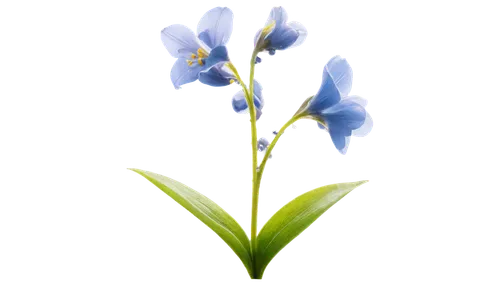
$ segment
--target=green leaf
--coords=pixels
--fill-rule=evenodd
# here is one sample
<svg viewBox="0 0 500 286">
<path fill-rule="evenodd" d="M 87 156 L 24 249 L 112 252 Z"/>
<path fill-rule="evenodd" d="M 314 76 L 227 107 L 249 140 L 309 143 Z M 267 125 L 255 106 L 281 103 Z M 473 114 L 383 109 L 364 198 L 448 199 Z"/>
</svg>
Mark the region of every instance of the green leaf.
<svg viewBox="0 0 500 286">
<path fill-rule="evenodd" d="M 306 193 L 298 197 L 290 202 L 282 208 L 264 225 L 257 238 L 256 264 L 255 269 L 257 278 L 262 278 L 265 269 L 275 255 L 333 205 L 355 188 L 363 184 L 368 181 L 359 181 L 359 182 L 335 184 L 321 187 Z"/>
<path fill-rule="evenodd" d="M 247 269 L 250 275 L 252 275 L 252 260 L 249 240 L 246 234 L 239 224 L 226 212 L 222 208 L 206 197 L 181 183 L 167 177 L 150 172 L 137 169 L 129 169 L 143 176 L 172 198 L 199 219 L 221 237 L 233 250 L 243 263 Z"/>
</svg>

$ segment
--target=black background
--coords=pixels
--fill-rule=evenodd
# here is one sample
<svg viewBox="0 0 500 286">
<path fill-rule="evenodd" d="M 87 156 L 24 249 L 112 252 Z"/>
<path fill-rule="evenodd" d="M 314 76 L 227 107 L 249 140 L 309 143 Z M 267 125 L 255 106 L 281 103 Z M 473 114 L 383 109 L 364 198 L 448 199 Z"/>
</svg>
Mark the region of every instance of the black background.
<svg viewBox="0 0 500 286">
<path fill-rule="evenodd" d="M 346 201 L 344 209 L 337 209 L 337 215 L 329 218 L 329 224 L 321 226 L 321 232 L 313 234 L 313 241 L 298 241 L 272 270 L 272 280 L 266 281 L 264 285 L 297 285 L 305 283 L 383 282 L 391 273 L 390 266 L 398 262 L 385 260 L 390 250 L 388 246 L 396 239 L 387 232 L 387 223 L 395 217 L 390 210 L 387 171 L 391 165 L 384 156 L 389 148 L 387 142 L 389 138 L 384 127 L 389 102 L 382 91 L 385 84 L 381 70 L 387 61 L 380 58 L 379 42 L 371 40 L 373 35 L 380 32 L 373 22 L 350 11 L 338 8 L 304 4 L 309 2 L 289 0 L 289 7 L 297 8 L 297 16 L 313 16 L 313 48 L 305 49 L 304 57 L 282 57 L 280 65 L 265 65 L 265 79 L 273 81 L 273 119 L 279 119 L 279 112 L 287 111 L 288 105 L 295 103 L 296 97 L 303 95 L 303 89 L 312 87 L 311 79 L 317 79 L 320 70 L 319 56 L 327 56 L 328 48 L 345 48 L 345 55 L 353 56 L 353 63 L 362 65 L 361 87 L 370 89 L 370 96 L 377 96 L 377 145 L 353 145 L 353 160 L 337 161 L 333 152 L 328 152 L 328 137 L 311 137 L 311 129 L 305 129 L 305 136 L 290 137 L 288 143 L 281 146 L 281 158 L 273 163 L 272 183 L 265 186 L 265 207 L 271 207 L 271 201 L 287 199 L 287 192 L 294 191 L 297 183 L 319 184 L 319 176 L 377 176 L 377 185 L 369 185 L 369 193 L 362 193 L 360 201 Z M 207 89 L 186 89 L 184 97 L 167 97 L 168 57 L 159 57 L 160 51 L 150 47 L 149 32 L 152 23 L 166 23 L 169 16 L 199 16 L 200 7 L 207 7 L 207 1 L 177 3 L 175 8 L 166 1 L 156 3 L 143 22 L 132 24 L 126 32 L 133 36 L 121 47 L 127 51 L 122 63 L 123 68 L 132 71 L 121 79 L 127 87 L 126 99 L 115 111 L 122 122 L 109 132 L 119 142 L 117 167 L 127 167 L 128 160 L 145 160 L 145 167 L 176 168 L 178 176 L 192 176 L 194 184 L 208 184 L 209 191 L 217 193 L 217 198 L 224 200 L 226 208 L 241 208 L 241 215 L 247 215 L 247 128 L 241 128 L 239 121 L 231 120 L 232 114 L 224 111 L 223 97 L 207 97 Z M 116 200 L 116 219 L 113 224 L 124 248 L 117 258 L 122 262 L 131 282 L 181 283 L 201 285 L 206 283 L 220 285 L 247 285 L 247 281 L 240 281 L 240 266 L 231 263 L 231 259 L 195 224 L 189 216 L 177 217 L 174 209 L 168 208 L 167 201 L 160 201 L 158 192 L 145 193 L 142 185 L 135 184 L 135 177 L 119 177 L 118 184 L 119 196 Z M 248 24 L 255 24 L 255 16 L 263 16 L 263 1 L 233 1 L 233 7 L 241 9 L 240 27 L 242 40 L 233 41 L 232 54 L 242 58 L 241 70 L 245 70 L 249 67 L 244 60 L 248 54 L 247 36 Z"/>
</svg>

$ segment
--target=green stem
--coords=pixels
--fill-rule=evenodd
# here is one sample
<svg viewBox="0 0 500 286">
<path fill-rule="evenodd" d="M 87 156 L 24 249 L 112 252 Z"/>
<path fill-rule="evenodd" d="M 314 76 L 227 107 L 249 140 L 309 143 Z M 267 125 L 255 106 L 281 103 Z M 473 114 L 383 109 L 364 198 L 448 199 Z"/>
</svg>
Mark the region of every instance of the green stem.
<svg viewBox="0 0 500 286">
<path fill-rule="evenodd" d="M 259 190 L 257 182 L 257 140 L 256 117 L 256 112 L 253 99 L 254 83 L 254 79 L 255 61 L 258 54 L 258 50 L 254 50 L 251 57 L 250 80 L 249 84 L 250 88 L 249 93 L 249 110 L 251 119 L 252 151 L 252 180 L 253 184 L 252 193 L 252 205 L 251 228 L 251 244 L 253 253 L 255 253 L 257 249 L 257 243 L 256 239 L 257 233 L 257 220 L 258 206 Z"/>
<path fill-rule="evenodd" d="M 242 87 L 244 91 L 245 95 L 247 98 L 247 103 L 248 101 L 248 90 L 245 84 L 241 78 L 236 68 L 233 64 L 232 62 L 229 62 L 225 65 L 231 70 Z"/>
<path fill-rule="evenodd" d="M 300 115 L 292 117 L 288 122 L 287 121 L 279 131 L 267 149 L 263 159 L 258 169 L 257 176 L 257 187 L 256 185 L 257 191 L 260 187 L 260 184 L 261 180 L 267 161 L 269 158 L 274 147 L 279 139 L 284 133 L 285 130 L 291 125 L 302 117 L 301 115 Z"/>
<path fill-rule="evenodd" d="M 256 224 L 258 200 L 258 187 L 256 190 L 257 174 L 257 140 L 256 117 L 256 112 L 253 99 L 253 91 L 254 87 L 253 83 L 255 60 L 258 53 L 259 52 L 253 51 L 252 58 L 249 90 L 246 86 L 233 64 L 229 61 L 226 65 L 231 70 L 242 87 L 244 91 L 247 103 L 249 108 L 251 127 L 252 161 L 252 215 L 251 238 L 251 249 L 253 260 L 252 271 L 251 278 L 257 278 L 255 270 L 256 235 Z"/>
<path fill-rule="evenodd" d="M 263 160 L 259 168 L 258 169 L 257 156 L 257 139 L 256 116 L 256 109 L 254 103 L 254 99 L 253 95 L 254 91 L 254 83 L 255 61 L 258 54 L 258 50 L 254 50 L 251 60 L 250 77 L 250 81 L 248 90 L 233 64 L 229 61 L 226 65 L 231 70 L 242 87 L 244 91 L 247 103 L 249 108 L 251 127 L 252 161 L 252 206 L 251 229 L 251 250 L 253 258 L 253 271 L 252 278 L 257 279 L 262 278 L 262 274 L 257 268 L 256 260 L 257 242 L 257 224 L 258 204 L 260 184 L 263 172 L 272 150 L 281 136 L 288 127 L 304 115 L 298 111 L 280 130 L 272 142 L 268 147 Z"/>
</svg>

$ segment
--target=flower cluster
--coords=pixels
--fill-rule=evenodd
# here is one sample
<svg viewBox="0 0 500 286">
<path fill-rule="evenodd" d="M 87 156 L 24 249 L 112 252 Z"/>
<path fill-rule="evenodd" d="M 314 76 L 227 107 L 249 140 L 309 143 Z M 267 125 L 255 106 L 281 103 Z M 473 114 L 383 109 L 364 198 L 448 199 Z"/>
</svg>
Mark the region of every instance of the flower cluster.
<svg viewBox="0 0 500 286">
<path fill-rule="evenodd" d="M 187 27 L 179 24 L 169 26 L 161 31 L 161 38 L 165 47 L 171 55 L 177 59 L 171 71 L 171 79 L 176 90 L 183 85 L 198 80 L 204 84 L 217 87 L 229 85 L 235 83 L 242 85 L 242 89 L 233 96 L 232 105 L 235 112 L 242 113 L 248 111 L 248 91 L 242 82 L 230 60 L 226 46 L 231 36 L 233 23 L 233 13 L 228 7 L 217 7 L 207 12 L 201 19 L 197 27 L 197 35 Z M 316 120 L 321 128 L 327 130 L 335 146 L 342 154 L 346 153 L 351 135 L 363 136 L 369 133 L 373 125 L 372 119 L 366 110 L 366 100 L 356 96 L 349 96 L 352 85 L 353 72 L 347 61 L 339 56 L 335 56 L 326 65 L 323 72 L 323 80 L 320 88 L 316 95 L 309 99 L 299 114 L 301 118 L 310 118 Z M 288 22 L 288 15 L 283 7 L 274 7 L 271 12 L 263 28 L 258 31 L 254 39 L 255 53 L 266 51 L 272 56 L 279 50 L 283 50 L 300 45 L 304 42 L 307 36 L 307 31 L 303 25 L 297 22 Z M 258 82 L 253 80 L 253 102 L 255 107 L 257 120 L 261 115 L 264 106 L 263 89 Z M 260 58 L 256 57 L 255 62 L 261 62 Z"/>
<path fill-rule="evenodd" d="M 366 110 L 366 100 L 356 96 L 350 96 L 353 77 L 353 71 L 347 60 L 339 56 L 332 57 L 324 67 L 322 82 L 318 92 L 305 100 L 292 117 L 279 130 L 273 132 L 274 137 L 272 141 L 262 137 L 258 140 L 257 121 L 261 116 L 264 106 L 263 87 L 254 77 L 256 64 L 263 61 L 258 55 L 265 52 L 271 55 L 302 44 L 308 35 L 306 29 L 298 22 L 288 21 L 288 16 L 284 8 L 280 7 L 273 8 L 264 26 L 258 30 L 254 38 L 254 48 L 250 61 L 250 73 L 248 85 L 241 79 L 235 66 L 231 61 L 226 47 L 232 32 L 233 12 L 225 7 L 217 7 L 207 12 L 200 20 L 196 33 L 182 25 L 171 25 L 161 31 L 161 39 L 168 52 L 177 59 L 171 70 L 171 80 L 176 89 L 186 84 L 197 81 L 215 87 L 227 86 L 234 83 L 240 85 L 240 90 L 232 97 L 232 108 L 238 113 L 246 113 L 250 114 L 252 159 L 252 185 L 251 224 L 249 236 L 231 216 L 213 201 L 178 181 L 158 174 L 136 169 L 131 169 L 142 175 L 190 212 L 222 238 L 240 259 L 252 279 L 261 279 L 267 266 L 280 250 L 301 233 L 329 208 L 355 188 L 367 182 L 363 181 L 327 185 L 302 194 L 287 204 L 273 215 L 258 232 L 258 209 L 260 188 L 266 164 L 272 156 L 273 149 L 286 129 L 302 118 L 316 120 L 320 128 L 327 131 L 336 148 L 342 155 L 347 152 L 351 136 L 363 136 L 369 133 L 373 125 L 372 119 Z M 259 163 L 258 152 L 264 153 Z"/>
</svg>

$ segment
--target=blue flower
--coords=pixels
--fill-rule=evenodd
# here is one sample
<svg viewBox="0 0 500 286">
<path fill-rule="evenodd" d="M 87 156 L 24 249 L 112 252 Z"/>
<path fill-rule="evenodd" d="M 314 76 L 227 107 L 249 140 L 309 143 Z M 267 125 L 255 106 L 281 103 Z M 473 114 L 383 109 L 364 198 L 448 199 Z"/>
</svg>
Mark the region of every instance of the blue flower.
<svg viewBox="0 0 500 286">
<path fill-rule="evenodd" d="M 306 113 L 319 121 L 318 126 L 323 129 L 326 127 L 336 148 L 343 154 L 346 154 L 351 135 L 360 136 L 365 136 L 370 132 L 373 126 L 373 120 L 365 109 L 367 101 L 359 96 L 348 96 L 351 90 L 353 73 L 351 67 L 345 59 L 339 56 L 335 56 L 324 67 L 322 84 L 318 92 L 309 102 L 306 108 Z"/>
<path fill-rule="evenodd" d="M 232 101 L 232 105 L 235 112 L 240 113 L 246 113 L 248 110 L 248 105 L 245 99 L 244 91 L 240 89 L 240 91 L 236 93 L 233 97 Z M 256 114 L 257 120 L 259 119 L 262 113 L 262 109 L 264 106 L 264 100 L 262 94 L 262 87 L 255 79 L 254 82 L 254 104 L 256 108 Z"/>
<path fill-rule="evenodd" d="M 283 7 L 274 7 L 272 10 L 266 23 L 265 27 L 258 32 L 254 40 L 255 47 L 260 51 L 267 50 L 273 56 L 276 50 L 282 50 L 302 44 L 307 36 L 307 31 L 305 27 L 298 22 L 293 22 L 287 23 L 288 15 Z"/>
<path fill-rule="evenodd" d="M 173 57 L 178 58 L 171 71 L 171 80 L 177 90 L 181 85 L 195 81 L 198 79 L 203 83 L 214 86 L 228 85 L 234 81 L 234 77 L 231 72 L 226 71 L 224 65 L 229 59 L 225 45 L 229 40 L 232 30 L 233 13 L 229 8 L 223 7 L 217 7 L 207 12 L 200 21 L 197 28 L 198 38 L 188 27 L 178 24 L 172 25 L 166 28 L 161 31 L 161 38 L 164 45 L 168 51 Z"/>
</svg>

